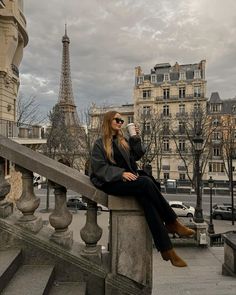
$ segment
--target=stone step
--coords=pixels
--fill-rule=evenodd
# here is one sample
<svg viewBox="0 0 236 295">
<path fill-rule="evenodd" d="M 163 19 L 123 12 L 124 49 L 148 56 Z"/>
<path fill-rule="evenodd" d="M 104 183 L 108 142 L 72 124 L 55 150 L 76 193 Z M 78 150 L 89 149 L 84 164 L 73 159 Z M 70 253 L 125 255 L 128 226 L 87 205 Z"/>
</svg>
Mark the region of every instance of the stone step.
<svg viewBox="0 0 236 295">
<path fill-rule="evenodd" d="M 54 266 L 46 265 L 22 265 L 19 269 L 15 274 L 1 294 L 6 295 L 44 295 L 49 294 L 49 290 L 53 282 Z"/>
<path fill-rule="evenodd" d="M 54 282 L 52 287 L 49 293 L 49 295 L 85 295 L 86 293 L 86 283 L 84 282 Z"/>
<path fill-rule="evenodd" d="M 0 292 L 5 288 L 7 284 L 11 279 L 14 275 L 17 270 L 21 264 L 23 257 L 22 259 L 22 254 L 21 250 L 17 249 L 10 249 L 8 250 L 1 250 L 0 253 Z"/>
</svg>

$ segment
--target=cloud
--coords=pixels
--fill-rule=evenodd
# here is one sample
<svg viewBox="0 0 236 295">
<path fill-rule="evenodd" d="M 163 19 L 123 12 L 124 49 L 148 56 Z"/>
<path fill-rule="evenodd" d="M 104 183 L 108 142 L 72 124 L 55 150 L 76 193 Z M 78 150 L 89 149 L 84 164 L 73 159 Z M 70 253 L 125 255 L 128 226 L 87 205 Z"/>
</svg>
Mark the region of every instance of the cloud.
<svg viewBox="0 0 236 295">
<path fill-rule="evenodd" d="M 70 48 L 71 73 L 75 102 L 79 110 L 86 107 L 92 102 L 99 104 L 109 103 L 108 104 L 132 102 L 132 95 L 134 84 L 134 69 L 136 65 L 141 65 L 145 73 L 149 73 L 151 68 L 157 63 L 163 62 L 196 63 L 203 59 L 207 60 L 208 97 L 212 91 L 219 91 L 222 98 L 234 97 L 236 93 L 234 84 L 236 71 L 235 53 L 236 49 L 235 33 L 236 29 L 236 2 L 232 0 L 227 0 L 227 4 L 220 0 L 183 0 L 175 1 L 169 0 L 151 1 L 137 0 L 98 0 L 82 1 L 43 0 L 39 1 L 25 1 L 25 15 L 28 23 L 29 45 L 25 48 L 23 61 L 20 69 L 21 73 L 21 92 L 26 95 L 35 94 L 44 112 L 50 109 L 57 102 L 59 89 L 62 53 L 62 46 L 61 39 L 64 33 L 64 23 L 67 22 L 69 36 L 71 41 Z"/>
</svg>

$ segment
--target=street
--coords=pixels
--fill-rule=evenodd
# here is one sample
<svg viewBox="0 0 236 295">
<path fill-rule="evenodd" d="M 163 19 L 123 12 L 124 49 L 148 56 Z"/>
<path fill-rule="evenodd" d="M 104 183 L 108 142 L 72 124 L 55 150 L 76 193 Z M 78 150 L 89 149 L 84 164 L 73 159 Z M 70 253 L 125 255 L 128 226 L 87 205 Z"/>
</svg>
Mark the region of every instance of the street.
<svg viewBox="0 0 236 295">
<path fill-rule="evenodd" d="M 182 201 L 189 205 L 193 206 L 194 208 L 196 205 L 196 195 L 192 194 L 169 194 L 163 193 L 163 194 L 168 201 Z M 40 210 L 46 208 L 46 189 L 41 189 L 35 188 L 35 194 L 40 197 L 41 200 L 39 208 Z M 213 195 L 213 205 L 216 204 L 231 203 L 231 198 L 228 194 L 227 196 L 221 195 Z M 208 195 L 203 195 L 202 198 L 202 206 L 204 215 L 209 215 L 210 209 L 210 196 Z M 52 210 L 54 207 L 54 197 L 53 190 L 50 190 L 50 206 L 49 206 Z M 75 192 L 68 190 L 67 194 L 67 198 L 74 196 L 78 196 L 79 194 Z"/>
</svg>

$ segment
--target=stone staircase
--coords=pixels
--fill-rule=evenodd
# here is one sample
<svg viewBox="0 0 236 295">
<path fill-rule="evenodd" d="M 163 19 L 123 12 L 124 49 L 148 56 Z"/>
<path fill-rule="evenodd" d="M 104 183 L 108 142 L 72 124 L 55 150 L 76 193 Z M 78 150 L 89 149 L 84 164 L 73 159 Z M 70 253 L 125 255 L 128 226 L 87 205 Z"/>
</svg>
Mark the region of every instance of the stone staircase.
<svg viewBox="0 0 236 295">
<path fill-rule="evenodd" d="M 64 294 L 71 295 L 69 294 L 85 295 L 86 289 L 86 282 L 58 282 L 56 277 L 54 265 L 32 265 L 24 264 L 24 256 L 22 250 L 18 249 L 6 249 L 4 250 L 0 250 L 0 291 L 2 295 L 16 295 L 14 294 L 23 295 L 32 295 L 30 294 L 39 295 L 45 294 L 56 295 Z"/>
</svg>

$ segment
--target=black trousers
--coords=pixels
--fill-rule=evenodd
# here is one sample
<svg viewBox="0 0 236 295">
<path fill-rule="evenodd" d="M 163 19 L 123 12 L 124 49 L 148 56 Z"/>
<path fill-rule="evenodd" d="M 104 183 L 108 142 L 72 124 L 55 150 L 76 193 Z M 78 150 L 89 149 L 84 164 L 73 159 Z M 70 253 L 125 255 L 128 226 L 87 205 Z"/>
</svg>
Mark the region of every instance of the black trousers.
<svg viewBox="0 0 236 295">
<path fill-rule="evenodd" d="M 147 222 L 153 237 L 154 242 L 157 249 L 162 252 L 167 250 L 172 249 L 172 245 L 165 224 L 169 224 L 174 222 L 176 220 L 177 216 L 173 210 L 163 196 L 158 188 L 158 184 L 156 184 L 154 178 L 149 176 L 140 176 L 134 181 L 120 181 L 109 183 L 104 184 L 102 188 L 101 188 L 105 193 L 118 196 L 134 196 L 143 208 L 146 219 Z"/>
</svg>

